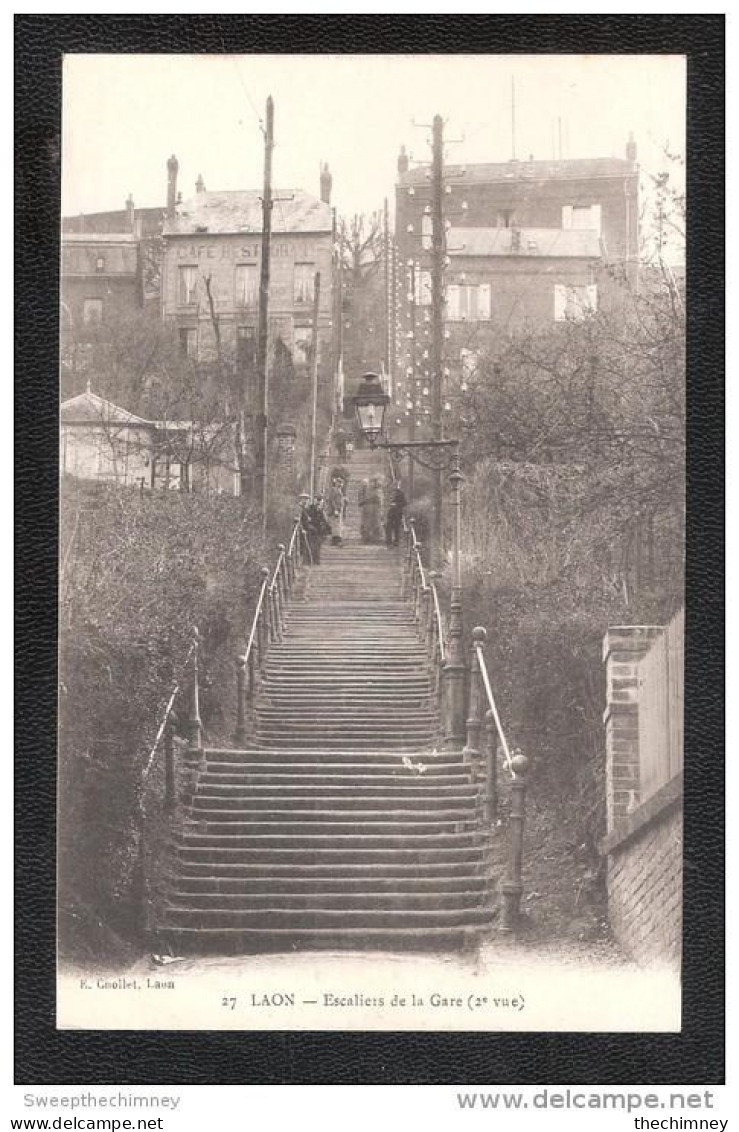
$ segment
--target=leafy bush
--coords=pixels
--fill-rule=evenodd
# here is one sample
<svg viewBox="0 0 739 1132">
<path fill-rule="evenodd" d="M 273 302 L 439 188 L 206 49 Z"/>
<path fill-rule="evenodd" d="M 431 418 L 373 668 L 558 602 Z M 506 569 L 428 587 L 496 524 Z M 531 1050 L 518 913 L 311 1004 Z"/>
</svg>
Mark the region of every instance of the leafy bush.
<svg viewBox="0 0 739 1132">
<path fill-rule="evenodd" d="M 202 640 L 202 711 L 204 726 L 212 736 L 228 731 L 233 721 L 234 657 L 244 647 L 264 554 L 258 522 L 235 498 L 147 492 L 94 485 L 64 484 L 60 525 L 62 537 L 59 739 L 61 943 L 65 947 L 64 928 L 83 912 L 118 934 L 130 937 L 135 919 L 142 774 L 161 714 L 190 642 L 192 626 L 197 624 Z"/>
</svg>

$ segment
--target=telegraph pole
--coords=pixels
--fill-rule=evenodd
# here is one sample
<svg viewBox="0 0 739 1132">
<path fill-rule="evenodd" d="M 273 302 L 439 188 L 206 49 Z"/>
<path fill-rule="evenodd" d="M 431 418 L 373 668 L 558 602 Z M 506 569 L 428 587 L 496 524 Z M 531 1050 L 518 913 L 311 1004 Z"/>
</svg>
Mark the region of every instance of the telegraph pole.
<svg viewBox="0 0 739 1132">
<path fill-rule="evenodd" d="M 258 332 L 256 365 L 257 373 L 257 401 L 255 459 L 256 469 L 256 497 L 261 514 L 262 531 L 266 532 L 268 494 L 267 443 L 268 411 L 268 381 L 267 364 L 268 342 L 268 317 L 272 212 L 272 154 L 274 146 L 274 105 L 271 95 L 266 104 L 265 150 L 264 161 L 264 181 L 262 201 L 262 229 Z"/>
<path fill-rule="evenodd" d="M 409 294 L 410 300 L 409 306 L 411 339 L 410 354 L 412 373 L 410 381 L 410 398 L 411 406 L 409 428 L 409 440 L 415 443 L 416 429 L 416 388 L 415 384 L 416 376 L 416 345 L 415 341 L 416 329 L 416 265 L 412 259 L 409 264 L 410 274 L 410 290 Z M 408 477 L 408 503 L 412 504 L 414 493 L 414 461 L 409 458 Z"/>
<path fill-rule="evenodd" d="M 316 272 L 314 276 L 314 291 L 312 325 L 311 365 L 312 391 L 312 415 L 310 461 L 310 493 L 312 499 L 316 491 L 316 461 L 317 427 L 318 381 L 318 328 L 320 289 L 320 272 Z"/>
<path fill-rule="evenodd" d="M 443 118 L 438 114 L 433 118 L 432 165 L 431 177 L 432 199 L 431 204 L 432 224 L 431 267 L 432 330 L 431 351 L 432 381 L 432 435 L 435 440 L 443 440 L 442 409 L 443 344 L 444 301 L 443 284 L 445 247 L 443 208 Z M 442 470 L 433 471 L 433 561 L 435 566 L 440 567 L 443 553 L 443 515 Z"/>
<path fill-rule="evenodd" d="M 389 252 L 390 248 L 389 231 L 389 213 L 388 198 L 384 197 L 383 226 L 383 256 L 384 278 L 385 318 L 384 353 L 384 363 L 386 375 L 389 375 L 390 368 L 390 271 Z"/>
</svg>

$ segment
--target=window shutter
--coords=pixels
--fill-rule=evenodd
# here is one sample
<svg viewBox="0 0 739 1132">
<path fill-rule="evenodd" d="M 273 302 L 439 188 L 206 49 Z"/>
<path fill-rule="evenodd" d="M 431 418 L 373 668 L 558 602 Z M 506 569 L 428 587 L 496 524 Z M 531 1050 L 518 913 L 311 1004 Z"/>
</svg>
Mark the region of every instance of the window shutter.
<svg viewBox="0 0 739 1132">
<path fill-rule="evenodd" d="M 562 229 L 572 229 L 572 214 L 573 210 L 571 205 L 566 205 L 562 207 Z"/>
<path fill-rule="evenodd" d="M 491 317 L 491 291 L 490 284 L 481 284 L 478 288 L 477 298 L 478 312 L 478 320 L 489 320 Z"/>
<path fill-rule="evenodd" d="M 566 317 L 566 308 L 567 298 L 566 287 L 563 285 L 555 284 L 554 289 L 554 317 L 555 321 L 563 321 Z"/>
</svg>

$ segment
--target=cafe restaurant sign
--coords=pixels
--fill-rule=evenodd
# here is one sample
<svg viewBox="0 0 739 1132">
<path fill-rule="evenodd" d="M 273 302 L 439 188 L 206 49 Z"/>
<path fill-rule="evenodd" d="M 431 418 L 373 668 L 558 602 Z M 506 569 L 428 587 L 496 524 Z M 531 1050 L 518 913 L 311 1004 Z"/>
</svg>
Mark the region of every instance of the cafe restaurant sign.
<svg viewBox="0 0 739 1132">
<path fill-rule="evenodd" d="M 214 239 L 202 239 L 178 242 L 175 247 L 178 260 L 199 262 L 220 260 L 241 261 L 254 261 L 260 259 L 261 249 L 261 238 L 249 239 L 242 236 Z M 319 249 L 316 243 L 275 238 L 271 244 L 271 255 L 275 258 L 292 259 L 297 253 L 302 258 L 312 260 L 317 256 Z"/>
</svg>

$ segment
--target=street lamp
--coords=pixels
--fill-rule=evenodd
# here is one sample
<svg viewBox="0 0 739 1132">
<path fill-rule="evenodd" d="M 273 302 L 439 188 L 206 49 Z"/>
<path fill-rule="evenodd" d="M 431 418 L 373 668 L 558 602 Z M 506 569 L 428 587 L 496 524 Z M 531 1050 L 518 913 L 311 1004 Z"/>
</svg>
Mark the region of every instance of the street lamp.
<svg viewBox="0 0 739 1132">
<path fill-rule="evenodd" d="M 386 408 L 390 401 L 390 397 L 383 388 L 378 374 L 370 372 L 363 375 L 354 399 L 356 416 L 360 431 L 369 442 L 371 449 L 376 446 L 378 438 L 382 435 Z"/>
</svg>

